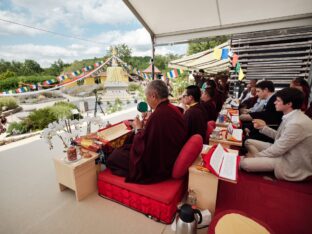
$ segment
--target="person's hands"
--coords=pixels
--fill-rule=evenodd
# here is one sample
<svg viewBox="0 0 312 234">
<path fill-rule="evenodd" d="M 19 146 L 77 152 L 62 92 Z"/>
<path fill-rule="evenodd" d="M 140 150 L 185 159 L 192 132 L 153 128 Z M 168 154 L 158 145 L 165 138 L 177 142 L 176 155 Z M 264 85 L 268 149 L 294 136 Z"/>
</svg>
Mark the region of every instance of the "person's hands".
<svg viewBox="0 0 312 234">
<path fill-rule="evenodd" d="M 241 114 L 239 118 L 241 121 L 251 121 L 252 119 L 252 117 L 248 114 Z"/>
<path fill-rule="evenodd" d="M 251 122 L 253 122 L 254 128 L 259 129 L 261 129 L 266 126 L 266 125 L 265 121 L 264 121 L 260 119 L 255 119 Z"/>
<path fill-rule="evenodd" d="M 241 110 L 240 108 L 240 113 L 243 114 L 248 114 L 249 113 L 249 109 L 246 109 L 242 108 Z"/>
<path fill-rule="evenodd" d="M 140 120 L 138 116 L 136 116 L 135 119 L 134 119 L 132 124 L 134 129 L 142 129 L 143 125 L 142 121 Z"/>
</svg>

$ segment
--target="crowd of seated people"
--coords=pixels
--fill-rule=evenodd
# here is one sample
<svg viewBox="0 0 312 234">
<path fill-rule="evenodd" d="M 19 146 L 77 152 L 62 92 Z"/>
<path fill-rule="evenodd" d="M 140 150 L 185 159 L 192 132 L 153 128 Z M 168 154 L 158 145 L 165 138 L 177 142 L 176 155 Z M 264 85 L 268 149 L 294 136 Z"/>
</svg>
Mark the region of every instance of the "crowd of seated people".
<svg viewBox="0 0 312 234">
<path fill-rule="evenodd" d="M 159 79 L 149 82 L 145 91 L 147 102 L 153 111 L 145 125 L 137 117 L 133 123 L 136 133 L 131 144 L 115 150 L 110 156 L 106 165 L 117 175 L 125 176 L 127 182 L 140 183 L 153 183 L 167 179 L 170 175 L 175 160 L 184 143 L 194 134 L 200 134 L 206 144 L 206 134 L 208 121 L 215 121 L 227 97 L 227 86 L 222 79 L 208 78 L 201 74 L 201 78 L 195 76 L 196 85 L 191 85 L 186 88 L 181 98 L 182 108 L 170 104 L 168 97 L 169 93 L 167 84 Z M 272 81 L 264 80 L 260 81 L 252 80 L 241 97 L 240 116 L 242 127 L 246 134 L 245 140 L 246 156 L 241 161 L 241 168 L 248 171 L 274 171 L 277 178 L 292 181 L 302 180 L 312 175 L 312 121 L 302 111 L 311 111 L 311 107 L 306 104 L 309 96 L 305 82 L 295 78 L 290 87 L 276 92 Z"/>
</svg>

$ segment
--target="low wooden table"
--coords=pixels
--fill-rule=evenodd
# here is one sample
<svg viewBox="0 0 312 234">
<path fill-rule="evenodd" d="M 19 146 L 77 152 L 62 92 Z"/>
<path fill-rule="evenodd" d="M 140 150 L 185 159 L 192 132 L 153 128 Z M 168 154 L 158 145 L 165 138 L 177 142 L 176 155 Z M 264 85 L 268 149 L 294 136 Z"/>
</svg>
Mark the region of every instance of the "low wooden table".
<svg viewBox="0 0 312 234">
<path fill-rule="evenodd" d="M 75 191 L 77 201 L 82 200 L 90 194 L 97 190 L 97 173 L 98 167 L 95 163 L 95 160 L 100 156 L 96 153 L 91 152 L 89 153 L 93 156 L 89 158 L 82 158 L 78 161 L 69 163 L 64 160 L 64 157 L 66 157 L 66 154 L 54 157 L 54 162 L 56 173 L 57 180 L 59 184 L 60 192 L 68 188 L 69 188 Z"/>
<path fill-rule="evenodd" d="M 222 131 L 222 137 L 221 139 L 213 138 L 210 137 L 209 140 L 209 145 L 221 144 L 222 146 L 226 148 L 230 148 L 232 146 L 237 146 L 242 147 L 242 142 L 227 140 L 225 134 L 226 136 L 226 132 L 224 131 Z M 224 129 L 226 129 L 225 127 Z"/>
</svg>

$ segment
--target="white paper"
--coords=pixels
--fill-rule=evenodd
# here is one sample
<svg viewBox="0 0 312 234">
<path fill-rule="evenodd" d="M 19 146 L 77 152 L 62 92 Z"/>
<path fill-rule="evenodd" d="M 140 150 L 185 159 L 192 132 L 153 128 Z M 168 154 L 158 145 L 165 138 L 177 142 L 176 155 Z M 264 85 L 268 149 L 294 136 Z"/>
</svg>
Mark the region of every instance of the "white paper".
<svg viewBox="0 0 312 234">
<path fill-rule="evenodd" d="M 215 172 L 219 173 L 221 165 L 222 165 L 224 149 L 223 148 L 219 143 L 211 157 L 210 162 L 211 167 L 215 170 Z"/>
<path fill-rule="evenodd" d="M 239 123 L 239 116 L 234 116 L 236 115 L 232 116 L 231 117 L 231 122 L 235 123 Z"/>
<path fill-rule="evenodd" d="M 233 128 L 232 124 L 229 124 L 227 128 L 227 130 L 228 134 L 232 135 L 233 133 L 234 128 Z"/>
<path fill-rule="evenodd" d="M 239 104 L 236 100 L 232 100 L 230 104 L 232 105 L 230 106 L 237 107 L 239 106 Z"/>
<path fill-rule="evenodd" d="M 116 139 L 121 136 L 131 131 L 132 130 L 127 129 L 127 126 L 123 123 L 121 123 L 114 126 L 108 128 L 102 131 L 98 132 L 98 135 L 102 138 L 108 141 L 110 141 Z"/>
<path fill-rule="evenodd" d="M 224 152 L 224 154 L 222 166 L 220 170 L 219 176 L 223 178 L 235 181 L 236 180 L 237 166 L 237 154 L 233 153 Z"/>
<path fill-rule="evenodd" d="M 232 136 L 234 138 L 236 139 L 234 140 L 241 141 L 242 141 L 242 137 L 243 133 L 242 129 L 233 129 Z"/>
</svg>

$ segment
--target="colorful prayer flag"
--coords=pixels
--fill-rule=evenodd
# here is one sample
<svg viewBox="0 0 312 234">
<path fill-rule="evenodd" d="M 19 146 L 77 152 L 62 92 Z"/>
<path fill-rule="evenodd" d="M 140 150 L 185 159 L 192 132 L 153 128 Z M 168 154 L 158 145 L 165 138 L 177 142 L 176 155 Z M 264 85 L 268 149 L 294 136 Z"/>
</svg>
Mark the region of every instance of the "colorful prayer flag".
<svg viewBox="0 0 312 234">
<path fill-rule="evenodd" d="M 222 50 L 221 59 L 223 60 L 228 58 L 229 50 L 228 48 L 223 48 Z"/>
<path fill-rule="evenodd" d="M 96 62 L 94 65 L 94 67 L 96 67 L 100 66 L 102 62 L 100 61 L 101 62 Z"/>
<path fill-rule="evenodd" d="M 218 48 L 214 48 L 214 52 L 213 53 L 214 59 L 219 60 L 221 59 L 222 49 Z"/>
<path fill-rule="evenodd" d="M 82 73 L 78 70 L 74 72 L 72 72 L 73 77 L 74 76 L 77 76 Z"/>
<path fill-rule="evenodd" d="M 232 57 L 233 55 L 233 54 L 232 50 L 229 50 L 228 56 Z"/>
<path fill-rule="evenodd" d="M 245 76 L 242 69 L 240 67 L 238 79 L 241 81 L 241 79 L 242 81 Z"/>
<path fill-rule="evenodd" d="M 235 52 L 233 55 L 232 62 L 232 66 L 235 67 L 239 57 Z"/>
<path fill-rule="evenodd" d="M 235 73 L 238 73 L 240 70 L 241 66 L 239 62 L 236 64 L 235 71 Z"/>
</svg>

